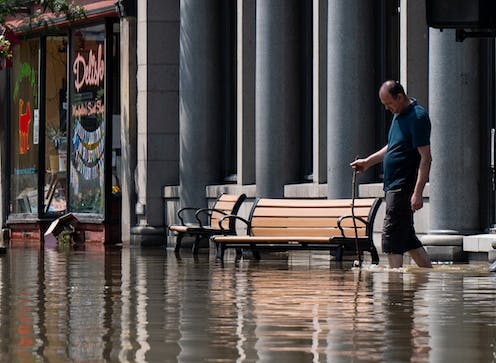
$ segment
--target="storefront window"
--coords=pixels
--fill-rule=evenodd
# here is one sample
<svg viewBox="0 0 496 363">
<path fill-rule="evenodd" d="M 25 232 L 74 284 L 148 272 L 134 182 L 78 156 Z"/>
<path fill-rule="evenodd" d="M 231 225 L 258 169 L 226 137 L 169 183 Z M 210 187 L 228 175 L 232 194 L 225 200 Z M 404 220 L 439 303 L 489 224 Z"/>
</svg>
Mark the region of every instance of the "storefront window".
<svg viewBox="0 0 496 363">
<path fill-rule="evenodd" d="M 38 213 L 38 165 L 39 123 L 38 96 L 38 63 L 39 39 L 23 41 L 14 47 L 13 66 L 11 73 L 11 134 L 10 173 L 11 177 L 10 184 L 10 213 Z"/>
<path fill-rule="evenodd" d="M 67 108 L 68 110 L 66 81 L 67 73 L 67 47 L 68 41 L 66 36 L 48 37 L 46 43 L 46 64 L 47 74 L 51 76 L 46 78 L 45 99 L 45 117 L 46 121 L 45 134 L 45 143 L 46 147 L 45 158 L 46 171 L 44 192 L 45 194 L 45 204 L 44 208 L 46 213 L 62 213 L 66 211 L 66 207 L 67 161 Z"/>
<path fill-rule="evenodd" d="M 104 214 L 104 179 L 105 130 L 106 116 L 104 112 L 105 90 L 104 84 L 105 70 L 105 25 L 75 29 L 73 33 L 70 72 L 71 102 L 70 109 L 71 123 L 69 136 L 70 158 L 69 189 L 70 211 L 80 213 Z"/>
</svg>

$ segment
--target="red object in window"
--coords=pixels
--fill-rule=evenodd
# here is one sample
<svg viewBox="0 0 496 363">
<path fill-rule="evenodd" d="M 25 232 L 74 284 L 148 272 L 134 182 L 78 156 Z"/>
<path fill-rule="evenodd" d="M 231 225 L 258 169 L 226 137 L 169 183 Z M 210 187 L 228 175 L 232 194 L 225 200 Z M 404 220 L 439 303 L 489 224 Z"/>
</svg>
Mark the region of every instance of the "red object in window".
<svg viewBox="0 0 496 363">
<path fill-rule="evenodd" d="M 21 155 L 26 153 L 29 149 L 29 125 L 31 121 L 31 115 L 30 104 L 28 101 L 26 107 L 26 111 L 27 112 L 23 113 L 23 107 L 24 101 L 21 99 L 19 99 L 19 152 Z"/>
</svg>

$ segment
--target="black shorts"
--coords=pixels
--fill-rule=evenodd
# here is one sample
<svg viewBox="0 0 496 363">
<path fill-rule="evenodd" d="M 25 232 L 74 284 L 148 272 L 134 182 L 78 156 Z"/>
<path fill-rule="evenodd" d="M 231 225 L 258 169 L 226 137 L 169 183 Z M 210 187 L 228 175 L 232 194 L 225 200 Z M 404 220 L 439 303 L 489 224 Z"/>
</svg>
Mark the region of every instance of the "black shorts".
<svg viewBox="0 0 496 363">
<path fill-rule="evenodd" d="M 395 190 L 390 190 L 386 192 L 386 211 L 383 228 L 382 241 L 382 248 L 384 253 L 403 254 L 408 251 L 421 247 L 422 244 L 415 234 L 413 218 L 413 212 L 411 208 L 411 197 L 412 193 L 399 189 Z"/>
</svg>

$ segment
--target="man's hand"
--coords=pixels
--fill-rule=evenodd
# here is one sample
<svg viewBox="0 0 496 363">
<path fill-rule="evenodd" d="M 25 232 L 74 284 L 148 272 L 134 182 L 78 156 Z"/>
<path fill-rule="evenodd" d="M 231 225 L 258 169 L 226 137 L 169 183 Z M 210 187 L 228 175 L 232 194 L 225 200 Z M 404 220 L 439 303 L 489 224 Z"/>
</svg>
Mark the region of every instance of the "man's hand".
<svg viewBox="0 0 496 363">
<path fill-rule="evenodd" d="M 411 198 L 411 207 L 413 212 L 415 212 L 423 207 L 423 200 L 422 195 L 418 195 L 417 193 L 414 193 Z"/>
<path fill-rule="evenodd" d="M 370 166 L 368 164 L 367 159 L 358 159 L 349 164 L 351 167 L 357 171 L 357 173 L 362 173 L 366 171 Z"/>
<path fill-rule="evenodd" d="M 358 172 L 356 173 L 362 173 L 364 172 L 371 167 L 375 165 L 383 160 L 387 150 L 387 146 L 386 144 L 383 148 L 371 155 L 366 158 L 362 159 L 358 159 L 349 164 L 351 165 L 350 166 Z"/>
<path fill-rule="evenodd" d="M 428 179 L 432 158 L 430 149 L 430 145 L 426 145 L 417 148 L 418 151 L 421 157 L 417 179 L 413 194 L 411 200 L 411 207 L 414 212 L 422 208 L 423 204 L 423 200 L 422 196 L 425 185 Z"/>
</svg>

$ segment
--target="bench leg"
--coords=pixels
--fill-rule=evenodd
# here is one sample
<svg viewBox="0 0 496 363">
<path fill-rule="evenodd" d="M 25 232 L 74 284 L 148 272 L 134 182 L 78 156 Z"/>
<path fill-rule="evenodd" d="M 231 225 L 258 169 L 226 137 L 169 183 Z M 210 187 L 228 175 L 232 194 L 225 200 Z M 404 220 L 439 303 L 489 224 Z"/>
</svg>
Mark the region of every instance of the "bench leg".
<svg viewBox="0 0 496 363">
<path fill-rule="evenodd" d="M 335 260 L 341 262 L 343 259 L 343 254 L 344 250 L 342 246 L 338 247 L 337 247 L 335 251 Z"/>
<path fill-rule="evenodd" d="M 216 256 L 216 260 L 219 262 L 223 262 L 224 255 L 225 251 L 225 246 L 221 243 L 216 243 L 216 252 L 217 250 Z"/>
<path fill-rule="evenodd" d="M 236 253 L 235 260 L 241 260 L 242 256 L 242 250 L 241 248 L 237 248 L 235 249 Z"/>
<path fill-rule="evenodd" d="M 379 263 L 379 256 L 376 247 L 372 244 L 370 250 L 372 262 L 372 264 L 378 265 Z"/>
<path fill-rule="evenodd" d="M 176 243 L 174 251 L 177 252 L 179 252 L 180 249 L 183 236 L 183 234 L 179 234 L 176 239 Z"/>
<path fill-rule="evenodd" d="M 199 251 L 199 246 L 201 237 L 202 237 L 201 235 L 197 235 L 193 244 L 192 251 L 193 255 L 197 255 Z"/>
</svg>

